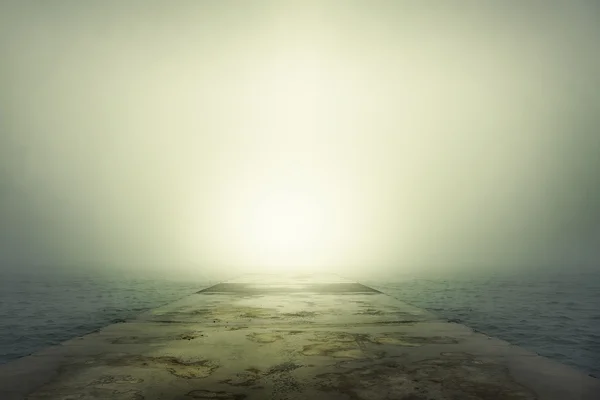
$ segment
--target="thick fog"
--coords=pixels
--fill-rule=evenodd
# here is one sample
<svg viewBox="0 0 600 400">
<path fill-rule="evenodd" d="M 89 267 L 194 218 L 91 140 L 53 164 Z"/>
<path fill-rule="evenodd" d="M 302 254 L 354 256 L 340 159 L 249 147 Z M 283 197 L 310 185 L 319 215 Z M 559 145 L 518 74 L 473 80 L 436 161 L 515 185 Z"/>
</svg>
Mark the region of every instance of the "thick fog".
<svg viewBox="0 0 600 400">
<path fill-rule="evenodd" d="M 565 268 L 595 268 L 600 256 L 600 6 L 591 2 L 531 2 L 271 1 L 92 1 L 3 1 L 0 5 L 0 269 L 69 268 L 226 272 L 308 270 L 387 275 L 409 271 Z"/>
</svg>

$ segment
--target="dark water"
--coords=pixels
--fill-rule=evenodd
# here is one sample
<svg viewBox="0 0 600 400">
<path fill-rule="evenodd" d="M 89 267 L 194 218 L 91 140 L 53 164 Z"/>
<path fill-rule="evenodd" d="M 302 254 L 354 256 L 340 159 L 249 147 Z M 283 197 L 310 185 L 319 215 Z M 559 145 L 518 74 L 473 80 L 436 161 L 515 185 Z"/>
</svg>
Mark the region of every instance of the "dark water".
<svg viewBox="0 0 600 400">
<path fill-rule="evenodd" d="M 418 277 L 408 278 L 396 283 L 387 283 L 380 288 L 394 297 L 434 312 L 438 315 L 464 324 L 490 335 L 524 347 L 600 378 L 600 272 L 583 273 L 520 274 L 493 276 L 477 276 L 427 279 Z"/>
<path fill-rule="evenodd" d="M 555 274 L 453 277 L 435 278 L 406 277 L 393 283 L 369 282 L 391 295 L 414 305 L 431 310 L 443 317 L 460 321 L 476 329 L 568 364 L 588 373 L 600 376 L 600 273 L 581 274 Z M 175 280 L 160 278 L 144 278 L 114 274 L 34 274 L 0 272 L 0 363 L 23 356 L 40 349 L 86 333 L 121 319 L 128 319 L 144 311 L 188 295 L 209 284 L 208 280 L 197 279 Z"/>
<path fill-rule="evenodd" d="M 129 276 L 103 274 L 69 273 L 57 274 L 0 272 L 0 363 L 23 356 L 40 349 L 86 333 L 114 322 L 132 317 L 148 309 L 157 307 L 193 293 L 209 283 L 200 281 L 181 281 L 156 278 L 152 279 Z"/>
</svg>

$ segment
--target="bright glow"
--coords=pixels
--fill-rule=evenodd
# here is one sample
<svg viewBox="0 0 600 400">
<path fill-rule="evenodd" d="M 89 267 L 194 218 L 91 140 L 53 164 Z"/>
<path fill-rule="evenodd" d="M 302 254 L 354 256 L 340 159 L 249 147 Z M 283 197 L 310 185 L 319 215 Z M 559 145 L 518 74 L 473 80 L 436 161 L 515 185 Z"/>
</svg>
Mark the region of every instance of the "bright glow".
<svg viewBox="0 0 600 400">
<path fill-rule="evenodd" d="M 236 244 L 242 246 L 251 258 L 266 266 L 283 267 L 299 266 L 309 264 L 327 239 L 327 209 L 315 197 L 319 193 L 296 193 L 292 191 L 275 190 L 270 193 L 262 193 L 259 197 L 250 202 L 236 221 L 234 229 L 242 243 Z"/>
<path fill-rule="evenodd" d="M 512 8 L 474 1 L 460 13 L 453 5 L 430 7 L 424 3 L 303 1 L 241 2 L 234 8 L 226 2 L 188 1 L 177 9 L 168 5 L 135 8 L 122 2 L 71 2 L 58 10 L 24 2 L 0 2 L 0 52 L 12 60 L 0 74 L 0 108 L 12 117 L 0 123 L 0 177 L 2 196 L 0 247 L 5 264 L 181 265 L 196 270 L 316 269 L 343 272 L 437 266 L 545 264 L 561 246 L 571 246 L 563 227 L 571 218 L 586 221 L 574 208 L 593 206 L 586 199 L 595 176 L 599 135 L 593 135 L 599 90 L 593 90 L 599 68 L 597 7 L 573 6 Z M 585 223 L 572 237 L 593 237 Z"/>
<path fill-rule="evenodd" d="M 341 191 L 333 186 L 326 185 L 318 175 L 307 174 L 302 178 L 297 176 L 286 181 L 280 176 L 263 177 L 257 183 L 249 184 L 243 174 L 230 180 L 227 188 L 216 197 L 221 201 L 214 205 L 214 222 L 209 223 L 217 234 L 212 236 L 214 247 L 220 251 L 219 260 L 224 259 L 235 265 L 241 265 L 263 270 L 304 270 L 317 268 L 337 261 L 342 255 L 343 246 L 351 239 L 352 226 L 348 219 L 343 217 L 348 211 L 347 205 L 341 201 Z M 253 169 L 247 174 L 260 176 L 260 172 Z M 313 178 L 313 182 L 307 182 L 307 178 Z"/>
<path fill-rule="evenodd" d="M 247 78 L 246 90 L 242 95 L 246 111 L 237 141 L 243 148 L 238 152 L 227 152 L 220 160 L 227 174 L 222 177 L 223 191 L 215 195 L 211 224 L 216 234 L 210 234 L 214 249 L 219 249 L 218 261 L 225 260 L 229 264 L 249 266 L 254 269 L 305 271 L 343 262 L 352 251 L 352 238 L 359 216 L 353 211 L 354 202 L 359 196 L 344 184 L 349 181 L 348 172 L 340 170 L 332 161 L 331 150 L 321 144 L 333 131 L 328 106 L 332 104 L 347 104 L 347 100 L 328 90 L 339 74 L 339 61 L 311 49 L 295 48 L 291 51 L 282 51 L 284 45 L 273 51 L 266 61 Z M 266 158 L 257 158 L 256 154 L 269 154 Z M 337 160 L 343 159 L 343 153 L 337 153 Z M 229 169 L 230 165 L 238 165 L 234 170 Z"/>
</svg>

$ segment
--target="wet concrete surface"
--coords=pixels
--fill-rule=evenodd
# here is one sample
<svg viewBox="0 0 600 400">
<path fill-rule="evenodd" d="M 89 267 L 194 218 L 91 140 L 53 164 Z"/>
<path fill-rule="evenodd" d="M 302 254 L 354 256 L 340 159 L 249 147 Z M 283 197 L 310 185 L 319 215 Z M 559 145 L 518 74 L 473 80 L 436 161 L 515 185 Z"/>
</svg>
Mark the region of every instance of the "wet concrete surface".
<svg viewBox="0 0 600 400">
<path fill-rule="evenodd" d="M 433 314 L 398 301 L 369 287 L 333 276 L 257 276 L 251 275 L 207 288 L 172 304 L 144 313 L 134 320 L 108 326 L 94 333 L 71 340 L 0 367 L 0 399 L 123 399 L 140 400 L 163 399 L 336 399 L 473 400 L 477 399 L 508 400 L 600 400 L 600 381 L 570 368 L 505 342 L 476 332 L 465 326 L 440 320 Z"/>
</svg>

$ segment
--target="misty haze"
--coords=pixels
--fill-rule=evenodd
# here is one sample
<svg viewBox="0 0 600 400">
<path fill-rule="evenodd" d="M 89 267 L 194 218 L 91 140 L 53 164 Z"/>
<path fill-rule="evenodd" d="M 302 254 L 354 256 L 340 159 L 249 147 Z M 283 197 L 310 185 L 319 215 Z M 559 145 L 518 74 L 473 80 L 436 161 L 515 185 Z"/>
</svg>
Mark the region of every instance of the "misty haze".
<svg viewBox="0 0 600 400">
<path fill-rule="evenodd" d="M 0 12 L 0 364 L 179 299 L 219 282 L 252 273 L 283 274 L 328 273 L 359 281 L 403 301 L 569 365 L 584 373 L 600 376 L 600 38 L 600 6 L 592 1 L 553 2 L 253 1 L 1 1 Z"/>
</svg>

